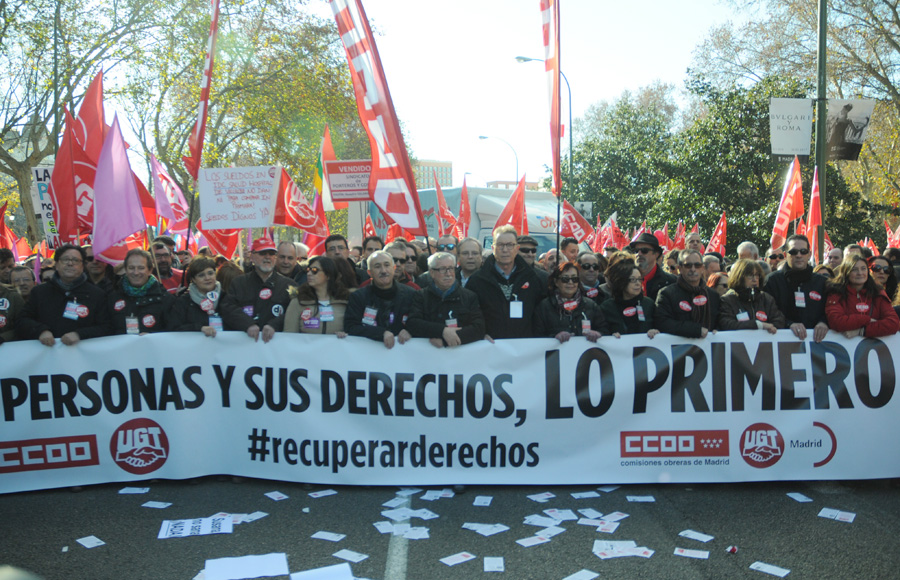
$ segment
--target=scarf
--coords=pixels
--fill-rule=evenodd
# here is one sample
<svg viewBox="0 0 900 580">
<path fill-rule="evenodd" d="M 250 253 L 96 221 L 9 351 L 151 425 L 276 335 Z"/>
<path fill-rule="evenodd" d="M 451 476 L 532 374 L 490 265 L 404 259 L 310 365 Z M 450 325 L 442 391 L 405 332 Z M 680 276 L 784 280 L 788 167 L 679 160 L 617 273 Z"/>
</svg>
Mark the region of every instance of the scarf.
<svg viewBox="0 0 900 580">
<path fill-rule="evenodd" d="M 207 300 L 209 300 L 207 294 L 199 290 L 193 281 L 189 286 L 189 294 L 192 301 L 202 308 L 202 303 Z M 208 312 L 212 313 L 217 312 L 219 300 L 221 297 L 221 283 L 217 281 L 214 291 L 216 294 L 215 300 L 212 300 L 212 309 Z"/>
<path fill-rule="evenodd" d="M 76 287 L 83 283 L 87 281 L 87 274 L 83 273 L 69 284 L 64 283 L 60 278 L 58 273 L 54 273 L 52 280 L 56 285 L 60 287 L 63 291 L 67 293 Z"/>
<path fill-rule="evenodd" d="M 786 279 L 788 283 L 789 287 L 798 287 L 810 280 L 812 276 L 812 268 L 808 267 L 801 269 L 793 269 L 785 265 L 784 270 Z"/>
<path fill-rule="evenodd" d="M 558 313 L 560 317 L 567 313 L 573 313 L 581 307 L 582 303 L 582 293 L 580 288 L 577 288 L 573 297 L 567 299 L 562 297 L 558 287 L 555 290 L 555 297 Z M 576 302 L 576 307 L 570 310 L 565 310 L 564 304 L 572 301 Z"/>
<path fill-rule="evenodd" d="M 710 289 L 702 284 L 695 286 L 690 286 L 686 281 L 683 276 L 679 276 L 677 280 L 677 285 L 683 290 L 692 296 L 692 303 L 691 317 L 692 321 L 699 324 L 704 328 L 711 330 L 713 329 L 709 304 L 710 296 L 709 297 Z M 707 299 L 702 306 L 694 303 L 693 299 L 702 295 Z"/>
<path fill-rule="evenodd" d="M 132 297 L 146 296 L 158 283 L 155 277 L 151 275 L 146 283 L 137 288 L 131 285 L 126 276 L 122 277 L 122 288 L 125 294 Z"/>
</svg>

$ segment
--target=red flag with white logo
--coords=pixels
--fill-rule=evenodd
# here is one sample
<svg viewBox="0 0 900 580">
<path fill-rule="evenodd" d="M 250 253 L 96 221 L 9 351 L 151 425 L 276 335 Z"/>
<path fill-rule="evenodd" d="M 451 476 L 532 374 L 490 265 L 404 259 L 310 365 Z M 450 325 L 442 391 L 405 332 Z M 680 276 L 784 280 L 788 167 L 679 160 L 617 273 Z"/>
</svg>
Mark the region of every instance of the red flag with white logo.
<svg viewBox="0 0 900 580">
<path fill-rule="evenodd" d="M 771 247 L 777 249 L 783 245 L 787 236 L 789 223 L 803 215 L 804 211 L 802 195 L 802 183 L 798 158 L 796 156 L 791 164 L 785 183 L 770 241 Z"/>
<path fill-rule="evenodd" d="M 560 83 L 560 13 L 558 0 L 540 0 L 540 5 L 542 20 L 542 33 L 545 52 L 545 69 L 547 73 L 550 107 L 550 131 L 552 162 L 553 193 L 559 197 L 562 188 L 561 175 L 560 145 L 562 137 L 560 95 L 561 90 Z"/>
<path fill-rule="evenodd" d="M 308 232 L 318 236 L 327 237 L 327 226 L 320 222 L 314 209 L 305 196 L 294 183 L 285 170 L 282 168 L 280 183 L 276 193 L 275 206 L 273 214 L 273 224 L 294 227 Z"/>
<path fill-rule="evenodd" d="M 330 235 L 330 231 L 321 198 L 318 194 L 314 195 L 313 206 L 315 213 L 317 222 L 324 225 L 324 231 L 323 235 L 318 235 L 309 231 L 305 232 L 303 239 L 303 243 L 309 248 L 309 256 L 325 255 L 325 239 Z"/>
<path fill-rule="evenodd" d="M 706 249 L 707 252 L 716 251 L 724 256 L 725 252 L 727 225 L 726 213 L 724 211 L 714 230 Z"/>
<path fill-rule="evenodd" d="M 363 239 L 367 238 L 372 237 L 377 235 L 371 216 L 372 215 L 367 214 L 366 217 L 363 232 Z"/>
<path fill-rule="evenodd" d="M 436 171 L 434 171 L 434 176 L 438 206 L 437 220 L 438 222 L 438 236 L 442 237 L 451 233 L 456 225 L 457 219 L 449 209 L 444 198 L 441 187 L 436 175 Z"/>
<path fill-rule="evenodd" d="M 560 233 L 561 236 L 574 238 L 580 243 L 588 239 L 593 240 L 594 229 L 589 223 L 567 200 L 563 200 L 562 204 L 561 219 L 562 223 Z"/>
<path fill-rule="evenodd" d="M 421 209 L 414 176 L 373 35 L 360 0 L 329 0 L 337 23 L 339 33 L 344 45 L 350 70 L 360 118 L 369 138 L 372 155 L 372 168 L 369 184 L 369 194 L 371 199 L 389 218 L 414 235 L 428 236 L 427 228 Z"/>
<path fill-rule="evenodd" d="M 205 230 L 202 226 L 202 220 L 197 222 L 197 228 L 202 234 L 206 240 L 206 244 L 214 254 L 220 254 L 231 260 L 237 250 L 240 240 L 241 228 L 227 229 Z"/>
<path fill-rule="evenodd" d="M 673 241 L 673 248 L 681 250 L 685 249 L 686 229 L 682 220 L 679 220 L 676 230 L 675 237 Z"/>
<path fill-rule="evenodd" d="M 94 78 L 85 94 L 77 115 L 77 123 L 75 127 L 75 137 L 87 155 L 95 164 L 98 160 L 103 143 L 109 130 L 109 126 L 105 122 L 103 102 L 103 71 L 101 70 Z"/>
<path fill-rule="evenodd" d="M 513 225 L 519 235 L 528 235 L 527 215 L 525 205 L 525 176 L 523 175 L 516 189 L 511 196 L 506 205 L 497 219 L 493 229 L 494 230 L 503 225 Z"/>
<path fill-rule="evenodd" d="M 60 243 L 77 242 L 79 235 L 90 233 L 93 220 L 93 187 L 97 164 L 89 158 L 77 141 L 75 135 L 76 122 L 64 106 L 64 114 L 66 123 L 62 141 L 57 153 L 48 190 L 53 206 L 52 212 Z"/>
<path fill-rule="evenodd" d="M 208 113 L 210 89 L 214 61 L 216 41 L 218 29 L 219 0 L 211 0 L 211 18 L 210 31 L 204 68 L 201 79 L 200 88 L 200 97 L 197 117 L 188 140 L 188 144 L 190 155 L 182 158 L 186 169 L 196 182 L 200 167 Z"/>
</svg>

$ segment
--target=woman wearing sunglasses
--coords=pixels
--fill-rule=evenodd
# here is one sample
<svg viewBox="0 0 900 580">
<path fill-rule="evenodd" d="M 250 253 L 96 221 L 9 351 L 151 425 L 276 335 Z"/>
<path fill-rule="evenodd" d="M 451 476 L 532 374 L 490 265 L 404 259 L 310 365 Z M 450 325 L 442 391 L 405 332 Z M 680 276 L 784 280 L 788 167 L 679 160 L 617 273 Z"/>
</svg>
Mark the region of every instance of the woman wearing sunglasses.
<svg viewBox="0 0 900 580">
<path fill-rule="evenodd" d="M 580 280 L 580 267 L 575 262 L 566 262 L 557 266 L 550 275 L 548 282 L 549 296 L 541 301 L 535 310 L 534 331 L 536 337 L 555 337 L 560 343 L 567 342 L 572 336 L 583 336 L 593 343 L 602 335 L 608 333 L 607 324 L 599 306 L 590 299 L 582 296 Z"/>
<path fill-rule="evenodd" d="M 334 260 L 325 256 L 317 256 L 309 261 L 307 269 L 307 281 L 299 287 L 290 288 L 291 300 L 285 314 L 284 331 L 317 334 L 333 334 L 341 338 L 348 336 L 343 330 L 345 313 L 350 293 L 343 282 Z"/>
<path fill-rule="evenodd" d="M 898 282 L 893 265 L 887 257 L 883 256 L 873 256 L 867 260 L 870 273 L 872 277 L 884 290 L 889 298 L 893 298 L 897 292 Z"/>
<path fill-rule="evenodd" d="M 835 277 L 828 285 L 826 312 L 829 327 L 849 338 L 857 336 L 874 337 L 893 335 L 900 329 L 900 320 L 892 307 L 891 302 L 884 290 L 869 273 L 868 264 L 862 256 L 854 253 L 846 256 L 836 272 Z"/>
<path fill-rule="evenodd" d="M 728 283 L 729 290 L 722 296 L 718 320 L 718 329 L 726 330 L 761 329 L 773 334 L 778 330 L 786 327 L 786 319 L 777 307 L 774 299 L 760 288 L 764 271 L 758 262 L 742 258 L 736 262 L 732 269 Z"/>
</svg>

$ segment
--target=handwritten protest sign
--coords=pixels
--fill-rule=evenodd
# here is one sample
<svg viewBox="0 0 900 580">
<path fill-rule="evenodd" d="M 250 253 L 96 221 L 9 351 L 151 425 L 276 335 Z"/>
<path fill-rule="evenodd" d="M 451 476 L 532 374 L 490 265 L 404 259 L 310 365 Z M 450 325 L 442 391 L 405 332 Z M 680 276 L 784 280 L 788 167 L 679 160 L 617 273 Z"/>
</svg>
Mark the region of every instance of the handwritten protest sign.
<svg viewBox="0 0 900 580">
<path fill-rule="evenodd" d="M 200 169 L 198 183 L 200 197 L 203 229 L 225 229 L 259 227 L 269 227 L 272 223 L 272 213 L 273 197 L 279 182 L 280 168 L 276 166 L 262 166 L 258 167 Z"/>
</svg>

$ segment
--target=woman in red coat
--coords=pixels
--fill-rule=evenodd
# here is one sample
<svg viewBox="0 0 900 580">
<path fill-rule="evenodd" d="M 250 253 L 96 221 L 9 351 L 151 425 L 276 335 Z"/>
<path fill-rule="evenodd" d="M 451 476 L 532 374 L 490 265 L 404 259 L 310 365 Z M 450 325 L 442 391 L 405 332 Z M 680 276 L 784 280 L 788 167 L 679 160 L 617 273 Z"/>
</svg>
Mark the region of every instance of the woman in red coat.
<svg viewBox="0 0 900 580">
<path fill-rule="evenodd" d="M 830 329 L 843 333 L 848 339 L 855 336 L 876 337 L 892 335 L 900 330 L 900 320 L 891 305 L 890 300 L 882 288 L 870 275 L 868 266 L 864 258 L 857 254 L 849 254 L 837 269 L 834 279 L 829 283 L 826 307 L 826 317 Z"/>
</svg>

